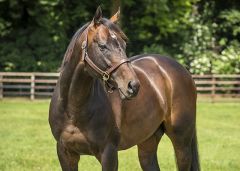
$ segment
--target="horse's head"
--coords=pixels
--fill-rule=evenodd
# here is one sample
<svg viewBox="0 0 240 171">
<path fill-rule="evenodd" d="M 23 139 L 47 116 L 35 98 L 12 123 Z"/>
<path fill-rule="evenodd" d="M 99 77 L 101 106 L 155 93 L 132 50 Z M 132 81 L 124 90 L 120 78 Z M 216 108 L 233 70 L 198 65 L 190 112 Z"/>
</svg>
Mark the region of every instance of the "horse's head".
<svg viewBox="0 0 240 171">
<path fill-rule="evenodd" d="M 129 99 L 137 95 L 140 86 L 139 81 L 126 55 L 126 40 L 127 38 L 124 34 L 116 24 L 119 17 L 120 11 L 119 11 L 109 20 L 102 17 L 101 7 L 99 7 L 96 12 L 94 17 L 92 21 L 87 28 L 85 32 L 85 40 L 82 45 L 83 51 L 83 57 L 87 65 L 87 69 L 92 75 L 96 76 L 100 76 L 103 80 L 107 87 L 113 88 L 118 88 L 120 95 L 122 99 Z"/>
</svg>

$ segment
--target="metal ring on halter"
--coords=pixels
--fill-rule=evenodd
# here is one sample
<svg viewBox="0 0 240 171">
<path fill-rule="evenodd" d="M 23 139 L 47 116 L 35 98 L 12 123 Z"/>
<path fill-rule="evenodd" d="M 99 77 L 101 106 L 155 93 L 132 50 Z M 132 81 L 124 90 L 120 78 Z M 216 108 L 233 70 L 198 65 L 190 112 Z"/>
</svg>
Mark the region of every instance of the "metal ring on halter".
<svg viewBox="0 0 240 171">
<path fill-rule="evenodd" d="M 110 76 L 107 72 L 103 72 L 103 73 L 102 77 L 103 81 L 108 81 L 110 77 Z"/>
</svg>

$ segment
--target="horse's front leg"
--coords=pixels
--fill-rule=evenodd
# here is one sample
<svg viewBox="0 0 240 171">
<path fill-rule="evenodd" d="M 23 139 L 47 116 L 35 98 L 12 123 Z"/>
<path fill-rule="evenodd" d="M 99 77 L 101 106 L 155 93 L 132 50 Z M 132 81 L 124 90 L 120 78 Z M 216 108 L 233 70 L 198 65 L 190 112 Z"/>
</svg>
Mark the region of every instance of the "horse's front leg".
<svg viewBox="0 0 240 171">
<path fill-rule="evenodd" d="M 62 171 L 78 171 L 78 164 L 80 157 L 80 155 L 73 153 L 70 152 L 65 149 L 64 148 L 60 143 L 57 143 L 57 152 L 60 164 L 61 165 Z"/>
<path fill-rule="evenodd" d="M 118 169 L 118 151 L 117 146 L 111 143 L 108 143 L 105 147 L 101 155 L 101 159 L 102 171 L 117 171 Z"/>
</svg>

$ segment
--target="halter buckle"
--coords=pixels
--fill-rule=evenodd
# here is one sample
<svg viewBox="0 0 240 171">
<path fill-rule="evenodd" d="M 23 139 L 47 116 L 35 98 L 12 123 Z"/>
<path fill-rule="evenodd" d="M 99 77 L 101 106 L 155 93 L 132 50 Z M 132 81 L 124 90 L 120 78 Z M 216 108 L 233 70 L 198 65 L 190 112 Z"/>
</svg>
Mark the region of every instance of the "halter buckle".
<svg viewBox="0 0 240 171">
<path fill-rule="evenodd" d="M 103 81 L 108 81 L 110 77 L 110 76 L 107 72 L 103 72 L 103 73 L 102 77 Z"/>
</svg>

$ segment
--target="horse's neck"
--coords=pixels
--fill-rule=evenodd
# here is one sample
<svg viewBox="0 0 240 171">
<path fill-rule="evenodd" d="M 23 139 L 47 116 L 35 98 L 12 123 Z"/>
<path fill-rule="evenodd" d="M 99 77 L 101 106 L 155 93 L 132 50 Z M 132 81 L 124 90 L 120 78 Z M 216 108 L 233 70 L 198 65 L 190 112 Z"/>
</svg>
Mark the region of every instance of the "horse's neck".
<svg viewBox="0 0 240 171">
<path fill-rule="evenodd" d="M 120 127 L 121 123 L 121 101 L 119 97 L 115 92 L 113 96 L 109 98 L 105 91 L 103 86 L 100 81 L 92 78 L 84 69 L 84 64 L 80 62 L 76 67 L 72 75 L 72 76 L 67 95 L 67 99 L 65 100 L 67 103 L 65 110 L 68 117 L 75 123 L 80 123 L 80 125 L 84 127 L 85 124 L 87 124 L 88 119 L 95 114 L 101 113 L 102 117 L 113 117 L 110 116 L 112 112 L 115 113 L 115 118 L 117 126 Z M 113 100 L 115 103 L 117 104 L 113 104 Z"/>
<path fill-rule="evenodd" d="M 70 113 L 68 114 L 73 116 L 81 114 L 86 113 L 88 103 L 91 96 L 92 90 L 93 80 L 94 82 L 93 78 L 88 75 L 84 69 L 84 65 L 83 63 L 79 63 L 76 68 L 73 74 L 69 88 L 67 104 L 67 112 Z"/>
<path fill-rule="evenodd" d="M 68 97 L 69 90 L 73 77 L 74 73 L 79 62 L 79 58 L 81 51 L 76 48 L 75 47 L 74 52 L 72 48 L 71 51 L 66 53 L 67 58 L 71 58 L 72 59 L 68 61 L 66 65 L 65 63 L 64 69 L 61 71 L 59 83 L 57 84 L 61 85 L 59 87 L 61 103 L 62 104 L 64 109 L 66 108 Z"/>
<path fill-rule="evenodd" d="M 59 99 L 60 105 L 64 113 L 74 120 L 83 121 L 90 115 L 88 114 L 94 113 L 101 108 L 105 110 L 110 110 L 106 94 L 103 87 L 99 81 L 93 79 L 84 69 L 84 63 L 80 62 L 82 51 L 81 53 L 81 48 L 77 48 L 82 43 L 80 39 L 72 50 L 72 52 L 70 48 L 69 55 L 67 51 L 66 58 L 70 57 L 61 73 L 59 83 L 58 81 L 59 87 L 59 91 L 60 97 Z"/>
</svg>

